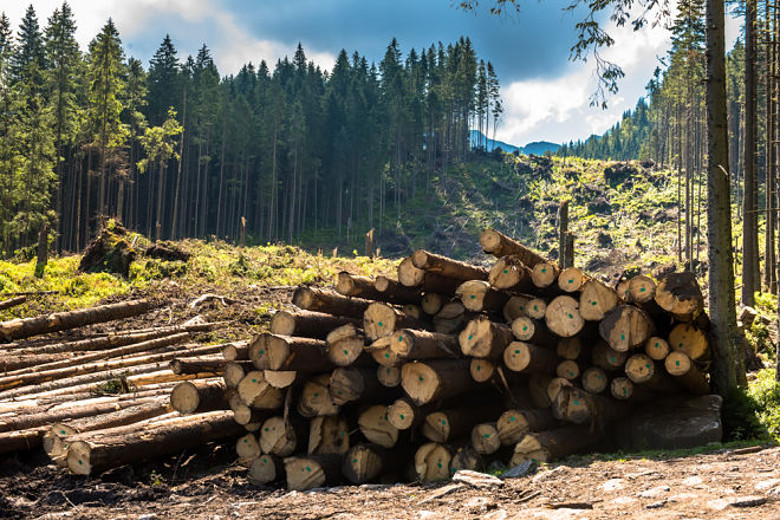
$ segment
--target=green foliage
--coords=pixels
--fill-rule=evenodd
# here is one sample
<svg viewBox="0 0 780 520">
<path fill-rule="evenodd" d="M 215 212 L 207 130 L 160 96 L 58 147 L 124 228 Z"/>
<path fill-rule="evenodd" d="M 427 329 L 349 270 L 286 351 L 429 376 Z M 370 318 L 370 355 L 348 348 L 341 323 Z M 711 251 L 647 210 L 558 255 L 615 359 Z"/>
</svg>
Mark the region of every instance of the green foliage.
<svg viewBox="0 0 780 520">
<path fill-rule="evenodd" d="M 736 387 L 724 400 L 722 412 L 723 438 L 728 441 L 734 441 L 750 439 L 767 440 L 768 432 L 765 426 L 760 420 L 761 406 L 752 393 Z"/>
<path fill-rule="evenodd" d="M 754 380 L 750 382 L 748 394 L 755 406 L 755 412 L 759 423 L 769 436 L 776 442 L 780 443 L 780 382 L 776 381 L 775 376 L 775 370 L 771 369 L 765 369 L 758 372 Z"/>
</svg>

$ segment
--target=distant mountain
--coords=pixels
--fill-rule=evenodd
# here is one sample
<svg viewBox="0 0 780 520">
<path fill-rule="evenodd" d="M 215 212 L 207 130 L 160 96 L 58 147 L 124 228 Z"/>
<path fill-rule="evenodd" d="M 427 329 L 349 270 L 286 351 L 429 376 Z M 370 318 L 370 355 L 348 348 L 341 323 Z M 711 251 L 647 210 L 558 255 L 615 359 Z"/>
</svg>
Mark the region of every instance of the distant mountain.
<svg viewBox="0 0 780 520">
<path fill-rule="evenodd" d="M 528 155 L 532 154 L 537 155 L 542 155 L 548 151 L 555 154 L 561 145 L 554 143 L 543 141 L 532 142 L 524 146 L 516 146 L 497 140 L 487 139 L 487 150 L 491 151 L 497 148 L 509 153 L 518 153 Z M 470 139 L 472 147 L 481 146 L 485 143 L 485 136 L 479 130 L 471 130 Z"/>
</svg>

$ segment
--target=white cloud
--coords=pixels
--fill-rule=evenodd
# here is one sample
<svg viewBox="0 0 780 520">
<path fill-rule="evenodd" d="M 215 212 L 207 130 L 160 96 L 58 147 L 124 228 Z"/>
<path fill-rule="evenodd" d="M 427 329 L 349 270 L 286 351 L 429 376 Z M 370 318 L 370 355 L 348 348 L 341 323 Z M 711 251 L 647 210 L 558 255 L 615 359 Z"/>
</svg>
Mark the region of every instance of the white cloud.
<svg viewBox="0 0 780 520">
<path fill-rule="evenodd" d="M 170 33 L 176 42 L 176 32 L 190 37 L 188 25 L 201 24 L 209 27 L 208 41 L 200 42 L 208 45 L 222 74 L 237 73 L 241 66 L 251 61 L 257 64 L 264 58 L 270 66 L 285 55 L 291 56 L 296 50 L 279 42 L 258 38 L 242 26 L 233 14 L 225 9 L 218 0 L 68 0 L 77 21 L 77 39 L 83 50 L 109 18 L 113 19 L 124 42 L 130 42 L 136 36 L 146 31 L 149 24 L 161 20 L 179 19 L 185 23 L 170 24 Z M 35 0 L 33 4 L 42 28 L 53 11 L 62 5 L 62 0 Z M 18 26 L 29 4 L 21 0 L 16 0 L 0 7 L 10 18 L 14 29 Z M 310 49 L 306 57 L 325 69 L 330 69 L 336 61 L 331 53 Z M 183 54 L 198 52 L 196 48 L 190 49 L 180 48 Z M 159 34 L 160 41 L 164 34 Z"/>
<path fill-rule="evenodd" d="M 572 139 L 586 138 L 592 134 L 601 134 L 618 120 L 624 111 L 634 107 L 638 98 L 644 95 L 644 87 L 658 63 L 657 57 L 665 54 L 669 47 L 669 33 L 661 27 L 648 27 L 635 33 L 630 27 L 617 28 L 611 26 L 610 33 L 615 40 L 615 44 L 602 52 L 603 58 L 621 66 L 627 76 L 620 83 L 620 94 L 608 98 L 608 111 L 589 105 L 591 95 L 595 92 L 597 84 L 592 61 L 572 63 L 566 75 L 551 79 L 536 79 L 514 82 L 503 89 L 505 112 L 502 126 L 498 128 L 497 136 L 499 140 L 519 145 L 525 144 L 533 140 L 548 140 L 556 142 L 567 142 Z"/>
</svg>

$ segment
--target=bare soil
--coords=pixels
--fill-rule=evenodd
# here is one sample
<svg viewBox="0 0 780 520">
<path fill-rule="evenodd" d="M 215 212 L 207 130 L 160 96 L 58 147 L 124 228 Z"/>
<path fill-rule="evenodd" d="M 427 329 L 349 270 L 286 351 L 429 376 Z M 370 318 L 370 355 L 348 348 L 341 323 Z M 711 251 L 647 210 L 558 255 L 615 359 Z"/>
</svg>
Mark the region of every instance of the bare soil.
<svg viewBox="0 0 780 520">
<path fill-rule="evenodd" d="M 507 480 L 500 486 L 484 489 L 454 483 L 346 486 L 302 492 L 288 491 L 282 488 L 254 488 L 245 479 L 245 470 L 231 463 L 232 445 L 214 445 L 142 466 L 118 468 L 98 478 L 87 479 L 70 475 L 37 456 L 0 461 L 0 518 L 21 519 L 130 519 L 134 520 L 260 518 L 270 520 L 295 519 L 415 519 L 573 519 L 780 519 L 780 448 L 775 447 L 748 454 L 727 450 L 689 457 L 608 461 L 585 458 L 544 466 L 531 476 Z"/>
</svg>

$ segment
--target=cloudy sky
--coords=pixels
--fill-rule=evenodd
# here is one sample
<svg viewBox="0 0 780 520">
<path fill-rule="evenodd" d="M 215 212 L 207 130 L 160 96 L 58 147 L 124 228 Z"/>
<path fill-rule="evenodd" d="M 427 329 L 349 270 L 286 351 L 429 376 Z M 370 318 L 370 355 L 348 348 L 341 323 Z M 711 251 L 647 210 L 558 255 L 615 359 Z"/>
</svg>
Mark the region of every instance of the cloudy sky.
<svg viewBox="0 0 780 520">
<path fill-rule="evenodd" d="M 668 49 L 668 33 L 660 27 L 635 33 L 626 28 L 613 32 L 617 43 L 604 56 L 622 66 L 626 73 L 619 94 L 610 98 L 608 111 L 588 106 L 588 100 L 595 87 L 592 64 L 568 61 L 574 26 L 583 12 L 562 12 L 561 6 L 570 2 L 558 0 L 521 0 L 521 12 L 503 17 L 490 16 L 486 12 L 470 13 L 455 9 L 453 0 L 69 0 L 78 24 L 78 39 L 84 48 L 110 16 L 115 20 L 127 53 L 147 63 L 166 33 L 170 34 L 182 58 L 195 53 L 204 42 L 210 47 L 222 75 L 234 73 L 246 62 L 274 62 L 279 58 L 293 53 L 298 42 L 302 42 L 308 58 L 329 70 L 339 50 L 356 51 L 374 61 L 380 61 L 390 39 L 397 36 L 404 54 L 442 40 L 445 44 L 465 35 L 470 36 L 480 57 L 493 62 L 499 75 L 506 112 L 496 138 L 519 146 L 535 140 L 562 142 L 604 132 L 626 110 L 634 107 L 658 62 Z M 8 14 L 16 28 L 29 2 L 22 0 L 0 0 L 0 9 Z M 61 0 L 36 0 L 32 2 L 42 26 Z M 729 42 L 735 39 L 739 24 L 729 23 Z"/>
</svg>

